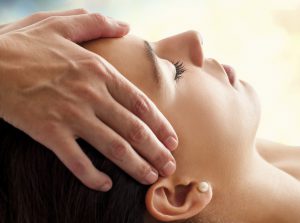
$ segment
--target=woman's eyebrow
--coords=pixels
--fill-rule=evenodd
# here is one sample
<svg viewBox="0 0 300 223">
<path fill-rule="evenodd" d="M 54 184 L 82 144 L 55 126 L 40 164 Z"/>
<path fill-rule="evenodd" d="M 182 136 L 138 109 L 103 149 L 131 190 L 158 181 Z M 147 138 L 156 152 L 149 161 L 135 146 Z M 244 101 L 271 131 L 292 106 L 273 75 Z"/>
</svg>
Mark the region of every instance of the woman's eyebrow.
<svg viewBox="0 0 300 223">
<path fill-rule="evenodd" d="M 157 84 L 160 84 L 161 80 L 161 77 L 162 73 L 159 65 L 158 62 L 156 55 L 152 47 L 149 42 L 145 40 L 144 42 L 144 46 L 145 52 L 151 64 L 152 69 L 153 67 L 153 72 L 152 72 L 154 80 Z"/>
</svg>

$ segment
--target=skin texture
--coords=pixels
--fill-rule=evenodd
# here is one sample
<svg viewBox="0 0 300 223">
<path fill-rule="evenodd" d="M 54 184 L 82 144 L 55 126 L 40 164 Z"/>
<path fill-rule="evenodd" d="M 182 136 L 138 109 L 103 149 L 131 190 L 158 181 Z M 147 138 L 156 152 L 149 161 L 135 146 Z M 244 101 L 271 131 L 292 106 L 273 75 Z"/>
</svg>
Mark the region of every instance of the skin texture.
<svg viewBox="0 0 300 223">
<path fill-rule="evenodd" d="M 62 12 L 40 12 L 19 21 L 2 26 L 0 30 L 0 51 L 6 53 L 0 55 L 0 117 L 12 125 L 25 132 L 34 139 L 53 151 L 80 181 L 92 189 L 106 191 L 110 189 L 112 185 L 111 179 L 107 175 L 95 168 L 91 162 L 83 152 L 76 141 L 79 137 L 86 140 L 130 175 L 143 184 L 149 184 L 157 181 L 158 175 L 167 176 L 175 172 L 176 164 L 169 150 L 175 150 L 178 143 L 176 134 L 168 121 L 142 92 L 127 80 L 115 69 L 99 56 L 82 48 L 78 44 L 86 41 L 103 37 L 120 37 L 127 34 L 129 30 L 128 25 L 98 14 L 90 13 L 81 9 Z M 127 157 L 123 155 L 126 150 Z"/>
<path fill-rule="evenodd" d="M 167 221 L 178 221 L 191 218 L 196 216 L 216 222 L 221 219 L 225 222 L 296 222 L 300 217 L 299 213 L 300 203 L 300 184 L 294 177 L 265 161 L 267 157 L 263 158 L 256 148 L 256 132 L 260 117 L 260 107 L 258 99 L 252 87 L 244 81 L 238 81 L 232 86 L 229 81 L 225 71 L 217 61 L 204 56 L 201 36 L 197 32 L 189 31 L 151 44 L 154 50 L 161 72 L 159 81 L 153 76 L 154 70 L 145 50 L 145 42 L 138 37 L 128 36 L 118 39 L 97 40 L 84 45 L 88 49 L 102 56 L 111 63 L 134 84 L 148 95 L 173 126 L 178 135 L 180 142 L 177 150 L 173 152 L 177 165 L 176 173 L 169 177 L 163 177 L 150 187 L 146 197 L 146 203 L 148 211 L 146 222 Z M 186 70 L 181 79 L 174 81 L 175 68 L 172 62 L 182 61 Z M 211 186 L 207 193 L 200 193 L 197 189 L 198 182 L 207 181 Z"/>
<path fill-rule="evenodd" d="M 256 148 L 257 150 L 264 159 L 273 165 L 282 170 L 286 172 L 297 179 L 299 182 L 300 180 L 300 147 L 294 146 L 290 146 L 278 143 L 263 139 L 257 139 L 256 144 Z"/>
</svg>

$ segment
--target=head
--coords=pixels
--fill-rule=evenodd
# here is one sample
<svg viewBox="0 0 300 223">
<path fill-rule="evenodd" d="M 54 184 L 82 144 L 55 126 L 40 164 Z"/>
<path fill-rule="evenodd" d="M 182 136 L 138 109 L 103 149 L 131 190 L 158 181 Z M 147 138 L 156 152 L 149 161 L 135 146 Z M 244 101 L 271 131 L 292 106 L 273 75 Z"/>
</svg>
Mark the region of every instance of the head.
<svg viewBox="0 0 300 223">
<path fill-rule="evenodd" d="M 173 153 L 177 163 L 177 170 L 173 176 L 166 178 L 162 178 L 148 189 L 146 200 L 147 208 L 151 215 L 160 220 L 165 221 L 187 219 L 210 208 L 216 210 L 218 205 L 225 202 L 227 198 L 221 193 L 234 187 L 240 187 L 244 177 L 250 167 L 249 163 L 253 154 L 256 133 L 260 116 L 260 107 L 256 94 L 251 86 L 243 81 L 230 81 L 223 66 L 213 59 L 205 58 L 200 34 L 194 31 L 190 31 L 155 42 L 149 43 L 135 36 L 128 36 L 118 39 L 110 39 L 93 42 L 86 45 L 88 49 L 102 56 L 112 64 L 133 83 L 145 92 L 172 124 L 179 138 L 179 148 Z M 201 198 L 195 189 L 197 183 L 204 180 L 210 182 L 214 189 L 214 195 L 210 194 Z M 178 72 L 181 68 L 185 70 L 180 77 L 176 76 L 176 67 Z M 185 208 L 190 206 L 190 212 Z M 184 66 L 178 67 L 178 63 Z"/>
<path fill-rule="evenodd" d="M 112 207 L 110 216 L 118 217 L 123 212 L 132 219 L 140 217 L 144 218 L 148 221 L 183 221 L 194 218 L 196 222 L 201 222 L 199 218 L 224 217 L 225 206 L 234 199 L 227 196 L 225 191 L 232 190 L 238 191 L 243 185 L 245 175 L 249 167 L 249 160 L 252 155 L 260 113 L 259 105 L 255 92 L 246 82 L 240 81 L 231 84 L 224 68 L 216 60 L 205 58 L 202 43 L 201 36 L 196 32 L 190 31 L 155 42 L 149 43 L 135 36 L 127 36 L 123 38 L 98 40 L 85 44 L 84 47 L 100 55 L 113 65 L 128 79 L 145 93 L 152 100 L 173 126 L 179 138 L 179 147 L 173 154 L 177 163 L 177 170 L 171 177 L 161 178 L 149 188 L 137 183 L 100 155 L 93 152 L 86 143 L 82 145 L 93 159 L 99 159 L 99 168 L 113 175 L 114 187 L 109 193 L 105 194 L 88 190 L 69 174 L 59 162 L 55 161 L 55 171 L 51 169 L 49 181 L 54 180 L 55 189 L 44 183 L 54 194 L 46 196 L 52 201 L 45 204 L 53 208 L 54 202 L 52 196 L 66 197 L 67 201 L 82 203 L 96 209 L 93 213 L 86 209 L 84 216 L 91 214 L 96 218 L 103 219 L 103 213 L 109 213 L 107 206 Z M 199 193 L 197 186 L 200 181 L 208 181 L 212 187 L 207 193 Z M 40 162 L 37 157 L 31 174 L 42 174 L 34 169 L 42 165 L 49 174 L 44 162 Z M 128 220 L 124 217 L 114 221 L 100 221 L 103 222 L 143 222 L 139 220 Z M 6 194 L 12 187 L 6 185 L 2 191 L 3 198 L 7 200 Z M 35 146 L 26 147 L 42 147 L 38 144 L 25 136 L 24 140 Z M 48 159 L 51 155 L 44 150 L 41 159 Z M 65 186 L 63 194 L 59 182 L 64 182 Z M 9 140 L 5 142 L 13 141 L 13 136 L 8 136 Z M 177 74 L 184 69 L 180 79 Z M 17 144 L 11 142 L 9 146 L 13 147 Z M 20 142 L 20 148 L 27 145 Z M 59 210 L 54 206 L 53 213 Z M 21 177 L 17 173 L 13 177 Z M 17 190 L 25 190 L 20 186 Z M 0 133 L 8 135 L 7 131 Z M 34 159 L 29 154 L 28 159 Z M 37 201 L 43 200 L 38 196 Z M 18 159 L 25 159 L 21 155 Z M 29 174 L 26 170 L 23 174 Z M 13 128 L 12 132 L 18 131 Z M 1 185 L 6 183 L 2 180 Z M 54 156 L 50 159 L 56 160 Z M 134 202 L 128 204 L 129 200 Z M 68 175 L 67 180 L 64 174 Z"/>
</svg>

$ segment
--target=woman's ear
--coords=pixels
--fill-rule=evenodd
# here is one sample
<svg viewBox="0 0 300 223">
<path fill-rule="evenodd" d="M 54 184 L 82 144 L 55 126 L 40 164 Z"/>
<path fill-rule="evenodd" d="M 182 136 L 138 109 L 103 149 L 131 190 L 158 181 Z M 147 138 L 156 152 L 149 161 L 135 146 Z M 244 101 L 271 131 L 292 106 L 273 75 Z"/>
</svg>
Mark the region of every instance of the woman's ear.
<svg viewBox="0 0 300 223">
<path fill-rule="evenodd" d="M 181 183 L 176 183 L 171 180 L 171 178 L 160 178 L 156 183 L 151 186 L 147 192 L 146 197 L 146 206 L 149 213 L 151 215 L 156 219 L 160 221 L 175 221 L 187 219 L 192 217 L 201 212 L 210 202 L 212 198 L 212 190 L 210 185 L 209 188 L 206 192 L 200 192 L 198 188 L 200 182 L 196 181 L 192 181 Z"/>
</svg>

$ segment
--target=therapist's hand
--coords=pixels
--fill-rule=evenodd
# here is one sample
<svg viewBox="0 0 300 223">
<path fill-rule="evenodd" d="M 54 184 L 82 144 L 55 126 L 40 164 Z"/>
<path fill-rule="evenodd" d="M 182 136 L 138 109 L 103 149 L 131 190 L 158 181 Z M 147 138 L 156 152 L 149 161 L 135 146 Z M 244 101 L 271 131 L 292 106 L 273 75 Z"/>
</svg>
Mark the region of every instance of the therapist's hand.
<svg viewBox="0 0 300 223">
<path fill-rule="evenodd" d="M 23 28 L 50 17 L 53 16 L 67 16 L 72 15 L 89 14 L 87 13 L 89 12 L 84 9 L 71 9 L 73 10 L 61 11 L 54 12 L 52 11 L 38 12 L 31 15 L 27 17 L 17 21 L 11 23 L 0 25 L 0 35 L 6 33 L 11 32 L 9 31 L 14 31 L 18 29 Z"/>
<path fill-rule="evenodd" d="M 164 176 L 172 174 L 175 169 L 175 161 L 170 152 L 176 148 L 178 143 L 176 134 L 169 123 L 147 97 L 101 57 L 82 48 L 76 44 L 93 39 L 103 37 L 120 37 L 128 33 L 128 26 L 98 14 L 90 14 L 79 9 L 78 13 L 74 12 L 67 15 L 61 15 L 40 14 L 41 21 L 34 22 L 24 27 L 15 25 L 13 30 L 11 23 L 1 28 L 7 30 L 0 35 L 0 116 L 9 123 L 22 130 L 54 152 L 69 169 L 87 186 L 95 190 L 108 191 L 112 185 L 111 179 L 107 175 L 96 169 L 77 143 L 76 139 L 81 138 L 87 141 L 113 162 L 141 183 L 148 184 L 157 181 L 157 172 Z"/>
</svg>

